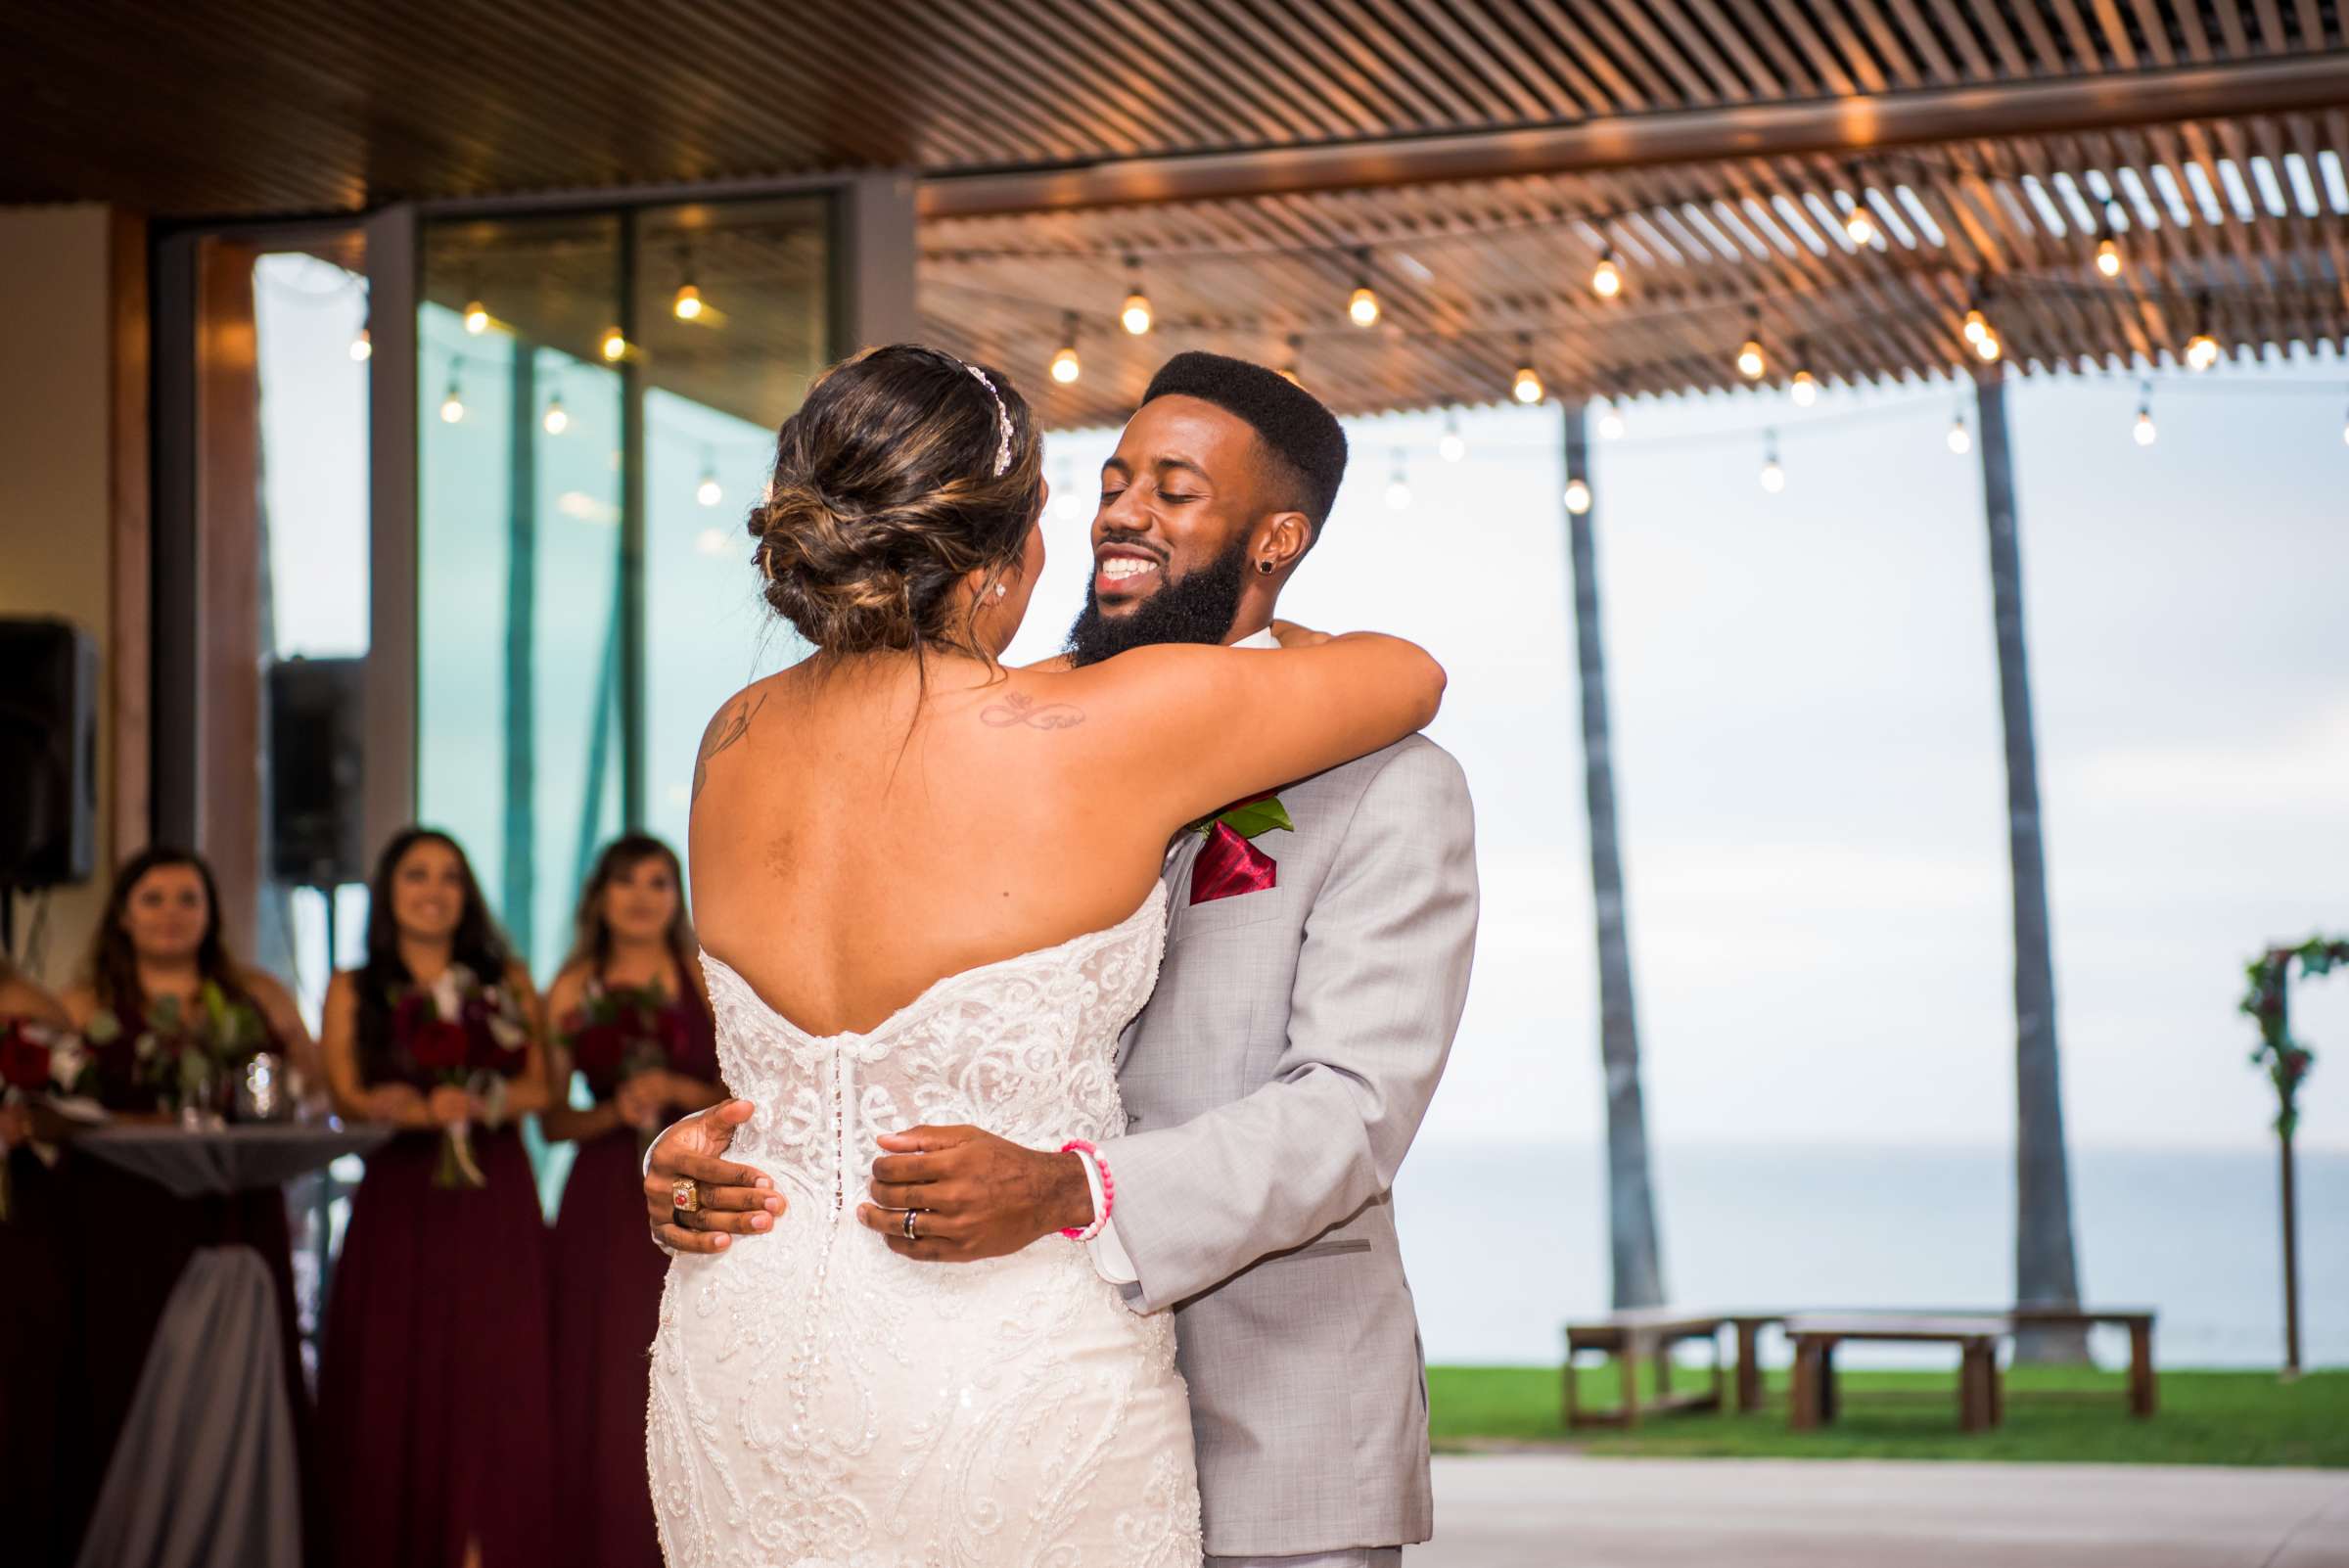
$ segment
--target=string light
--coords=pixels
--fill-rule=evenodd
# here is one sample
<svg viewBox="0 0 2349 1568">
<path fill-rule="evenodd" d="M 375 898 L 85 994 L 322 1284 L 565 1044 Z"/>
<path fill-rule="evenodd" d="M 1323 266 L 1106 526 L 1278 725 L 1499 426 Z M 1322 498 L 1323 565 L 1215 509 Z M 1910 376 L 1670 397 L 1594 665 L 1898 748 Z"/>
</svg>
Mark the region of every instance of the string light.
<svg viewBox="0 0 2349 1568">
<path fill-rule="evenodd" d="M 1767 368 L 1767 360 L 1759 336 L 1760 321 L 1758 307 L 1748 312 L 1748 336 L 1740 347 L 1736 359 L 1736 368 L 1748 381 L 1761 379 Z"/>
<path fill-rule="evenodd" d="M 1955 416 L 1946 439 L 1950 449 L 1954 454 L 1963 455 L 1971 449 L 1971 437 L 1961 411 Z"/>
<path fill-rule="evenodd" d="M 1291 385 L 1302 387 L 1301 368 L 1302 335 L 1292 334 L 1286 338 L 1287 359 L 1279 372 Z"/>
<path fill-rule="evenodd" d="M 2133 438 L 2140 447 L 2150 447 L 2157 438 L 2157 432 L 2150 410 L 2150 382 L 2141 382 L 2141 398 L 2133 429 Z"/>
<path fill-rule="evenodd" d="M 1986 362 L 1996 362 L 2003 355 L 2003 345 L 1984 310 L 1982 294 L 1978 288 L 1968 305 L 1962 324 L 1963 336 L 1978 357 Z"/>
<path fill-rule="evenodd" d="M 549 436 L 560 436 L 569 428 L 570 418 L 559 392 L 550 396 L 542 417 L 542 427 Z"/>
<path fill-rule="evenodd" d="M 2211 332 L 2211 307 L 2209 295 L 2206 291 L 2198 299 L 2198 327 L 2186 346 L 2185 358 L 2189 368 L 2198 373 L 2211 368 L 2221 357 L 2221 346 Z"/>
<path fill-rule="evenodd" d="M 1626 429 L 1626 422 L 1620 410 L 1610 404 L 1599 418 L 1597 428 L 1599 436 L 1604 439 L 1611 440 L 1621 438 Z"/>
<path fill-rule="evenodd" d="M 458 381 L 452 373 L 445 396 L 438 410 L 440 419 L 447 424 L 456 425 L 465 418 L 467 410 L 461 396 Z"/>
<path fill-rule="evenodd" d="M 1808 367 L 1797 371 L 1790 384 L 1790 397 L 1797 406 L 1808 408 L 1815 403 L 1819 394 L 1819 383 Z"/>
<path fill-rule="evenodd" d="M 1620 295 L 1623 284 L 1621 271 L 1611 245 L 1603 251 L 1592 275 L 1591 288 L 1602 299 L 1614 299 Z"/>
<path fill-rule="evenodd" d="M 1979 345 L 1990 333 L 1987 317 L 1977 302 L 1969 302 L 1963 321 L 1962 334 L 1968 345 Z"/>
<path fill-rule="evenodd" d="M 1405 459 L 1401 449 L 1396 449 L 1393 455 L 1393 469 L 1386 492 L 1386 503 L 1390 509 L 1400 511 L 1409 508 L 1411 497 L 1405 470 Z"/>
<path fill-rule="evenodd" d="M 469 335 L 481 336 L 490 324 L 490 317 L 484 303 L 477 299 L 469 301 L 464 310 L 463 325 Z"/>
<path fill-rule="evenodd" d="M 1865 183 L 1861 169 L 1855 164 L 1848 172 L 1854 188 L 1851 197 L 1852 206 L 1844 218 L 1844 229 L 1853 246 L 1865 248 L 1872 246 L 1878 237 L 1877 226 L 1865 204 Z"/>
<path fill-rule="evenodd" d="M 691 280 L 680 284 L 673 300 L 672 311 L 678 320 L 690 322 L 699 319 L 704 311 L 705 305 L 697 286 Z"/>
<path fill-rule="evenodd" d="M 1076 312 L 1067 312 L 1064 319 L 1063 343 L 1050 361 L 1050 375 L 1055 382 L 1065 386 L 1079 381 L 1082 368 L 1076 345 L 1078 328 Z"/>
<path fill-rule="evenodd" d="M 370 359 L 372 352 L 371 335 L 368 326 L 362 325 L 350 342 L 348 350 L 350 359 L 357 362 L 364 362 Z"/>
<path fill-rule="evenodd" d="M 1511 389 L 1512 394 L 1519 403 L 1529 405 L 1541 402 L 1544 394 L 1543 384 L 1532 363 L 1530 334 L 1520 334 L 1521 362 L 1515 373 Z"/>
<path fill-rule="evenodd" d="M 1588 514 L 1592 506 L 1592 493 L 1589 484 L 1580 476 L 1569 480 L 1563 494 L 1564 505 L 1572 515 L 1581 516 Z"/>
<path fill-rule="evenodd" d="M 1150 302 L 1142 287 L 1138 264 L 1130 256 L 1127 262 L 1128 277 L 1128 292 L 1121 307 L 1121 323 L 1129 335 L 1139 337 L 1149 333 L 1153 323 L 1153 314 Z"/>
<path fill-rule="evenodd" d="M 2003 353 L 2003 343 L 1994 333 L 1989 333 L 1974 344 L 1974 350 L 1978 357 L 1987 362 L 1994 362 L 2000 359 Z"/>
<path fill-rule="evenodd" d="M 1778 461 L 1775 444 L 1775 429 L 1765 432 L 1765 461 L 1759 475 L 1759 483 L 1766 492 L 1773 494 L 1782 492 L 1786 483 L 1784 473 Z"/>
<path fill-rule="evenodd" d="M 1357 252 L 1359 269 L 1357 283 L 1348 302 L 1348 315 L 1357 327 L 1366 329 L 1376 325 L 1381 313 L 1380 302 L 1369 282 L 1370 253 L 1366 247 Z"/>
<path fill-rule="evenodd" d="M 628 344 L 621 328 L 615 326 L 610 328 L 602 335 L 599 346 L 600 351 L 605 361 L 618 362 L 628 352 Z"/>
<path fill-rule="evenodd" d="M 701 477 L 696 489 L 696 499 L 704 508 L 716 507 L 723 500 L 723 490 L 715 475 L 713 460 L 706 454 Z"/>
<path fill-rule="evenodd" d="M 1459 431 L 1457 410 L 1447 410 L 1445 431 L 1439 441 L 1439 453 L 1446 462 L 1454 463 L 1461 461 L 1466 454 L 1466 443 Z"/>
</svg>

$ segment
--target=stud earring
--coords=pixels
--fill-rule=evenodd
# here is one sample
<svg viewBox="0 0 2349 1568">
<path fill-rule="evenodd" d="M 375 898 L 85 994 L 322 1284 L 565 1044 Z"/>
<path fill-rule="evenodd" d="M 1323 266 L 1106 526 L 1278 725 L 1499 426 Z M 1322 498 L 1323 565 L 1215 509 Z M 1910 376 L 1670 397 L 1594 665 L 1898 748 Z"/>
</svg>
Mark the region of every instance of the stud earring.
<svg viewBox="0 0 2349 1568">
<path fill-rule="evenodd" d="M 1271 576 L 1275 569 L 1274 563 L 1268 559 L 1260 559 L 1256 565 L 1260 575 Z"/>
<path fill-rule="evenodd" d="M 1007 586 L 999 582 L 994 585 L 993 592 L 996 599 L 1001 600 L 1007 596 Z"/>
</svg>

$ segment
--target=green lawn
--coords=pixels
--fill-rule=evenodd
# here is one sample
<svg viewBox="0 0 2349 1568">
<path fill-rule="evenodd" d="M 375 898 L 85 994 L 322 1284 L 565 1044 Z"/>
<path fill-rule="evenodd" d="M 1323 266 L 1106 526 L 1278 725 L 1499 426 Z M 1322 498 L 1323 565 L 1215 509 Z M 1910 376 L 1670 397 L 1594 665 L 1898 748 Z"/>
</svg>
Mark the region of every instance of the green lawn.
<svg viewBox="0 0 2349 1568">
<path fill-rule="evenodd" d="M 2159 1382 L 2160 1410 L 2147 1421 L 2128 1416 L 2119 1375 L 2036 1367 L 2007 1373 L 2005 1422 L 1991 1433 L 1968 1435 L 1956 1430 L 1955 1372 L 1845 1372 L 1838 1377 L 1844 1403 L 1837 1422 L 1822 1431 L 1796 1434 L 1787 1428 L 1784 1374 L 1769 1374 L 1770 1405 L 1751 1414 L 1681 1413 L 1647 1418 L 1635 1433 L 1586 1427 L 1569 1437 L 1561 1423 L 1558 1371 L 1546 1368 L 1435 1367 L 1429 1371 L 1433 1438 L 1440 1453 L 1528 1445 L 1561 1445 L 1593 1454 L 1935 1458 L 2260 1465 L 2349 1466 L 2349 1369 L 2315 1373 L 2287 1386 L 2265 1372 L 2164 1371 Z M 1579 1383 L 1586 1405 L 1611 1406 L 1616 1387 L 1611 1366 L 1587 1366 Z M 1681 1370 L 1675 1385 L 1699 1386 L 1697 1371 Z"/>
</svg>

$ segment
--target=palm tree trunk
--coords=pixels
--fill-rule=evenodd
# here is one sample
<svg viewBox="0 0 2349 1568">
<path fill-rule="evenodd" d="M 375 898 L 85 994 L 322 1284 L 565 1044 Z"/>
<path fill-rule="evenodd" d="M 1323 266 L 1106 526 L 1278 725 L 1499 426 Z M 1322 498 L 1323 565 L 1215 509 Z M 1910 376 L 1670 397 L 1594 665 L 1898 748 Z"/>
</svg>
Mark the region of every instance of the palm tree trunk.
<svg viewBox="0 0 2349 1568">
<path fill-rule="evenodd" d="M 2062 1111 L 2047 886 L 2027 661 L 2015 500 L 2003 381 L 1993 374 L 1976 383 L 2007 779 L 2017 1035 L 2016 1302 L 2032 1306 L 2075 1306 L 2079 1300 Z M 2017 1360 L 2086 1361 L 2086 1330 L 2028 1330 L 2016 1336 Z"/>
<path fill-rule="evenodd" d="M 1574 591 L 1587 805 L 1599 968 L 1601 1053 L 1606 1090 L 1612 1303 L 1617 1308 L 1662 1305 L 1665 1294 L 1645 1128 L 1621 860 L 1617 827 L 1593 535 L 1593 514 L 1566 513 Z M 1589 481 L 1586 406 L 1579 401 L 1562 404 L 1567 475 Z"/>
</svg>

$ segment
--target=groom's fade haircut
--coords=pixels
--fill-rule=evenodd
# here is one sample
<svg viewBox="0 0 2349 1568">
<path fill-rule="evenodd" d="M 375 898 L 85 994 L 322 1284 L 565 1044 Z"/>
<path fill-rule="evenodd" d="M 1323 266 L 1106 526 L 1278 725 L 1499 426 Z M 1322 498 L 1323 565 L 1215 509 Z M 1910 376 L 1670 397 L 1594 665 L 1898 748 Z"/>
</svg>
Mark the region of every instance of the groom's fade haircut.
<svg viewBox="0 0 2349 1568">
<path fill-rule="evenodd" d="M 1348 443 L 1337 418 L 1315 397 L 1268 366 L 1207 351 L 1185 351 L 1169 360 L 1152 379 L 1141 400 L 1145 403 L 1168 394 L 1196 397 L 1225 410 L 1251 426 L 1267 453 L 1281 507 L 1306 514 L 1313 526 L 1315 541 L 1336 497 L 1347 465 Z"/>
</svg>

